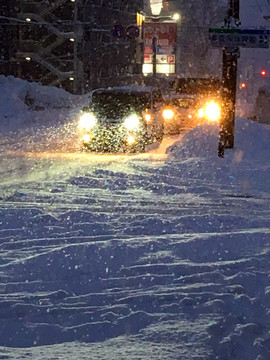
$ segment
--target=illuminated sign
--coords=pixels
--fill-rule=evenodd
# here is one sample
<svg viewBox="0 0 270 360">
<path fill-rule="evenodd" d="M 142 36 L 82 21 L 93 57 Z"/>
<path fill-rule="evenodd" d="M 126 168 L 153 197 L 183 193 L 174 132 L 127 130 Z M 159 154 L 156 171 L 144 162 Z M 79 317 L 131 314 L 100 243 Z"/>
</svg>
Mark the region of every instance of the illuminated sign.
<svg viewBox="0 0 270 360">
<path fill-rule="evenodd" d="M 175 23 L 164 22 L 160 23 L 152 22 L 144 23 L 144 62 L 143 73 L 153 73 L 153 56 L 155 50 L 156 60 L 156 73 L 175 73 L 175 62 L 176 44 L 177 24 Z"/>
</svg>

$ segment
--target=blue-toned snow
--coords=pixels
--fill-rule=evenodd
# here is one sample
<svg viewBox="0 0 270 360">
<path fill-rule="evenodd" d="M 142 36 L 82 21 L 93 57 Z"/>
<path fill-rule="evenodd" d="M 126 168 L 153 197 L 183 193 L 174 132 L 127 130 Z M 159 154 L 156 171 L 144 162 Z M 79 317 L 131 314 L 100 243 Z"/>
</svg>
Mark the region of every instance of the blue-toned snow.
<svg viewBox="0 0 270 360">
<path fill-rule="evenodd" d="M 77 146 L 76 121 L 82 104 L 88 101 L 87 97 L 74 97 L 59 89 L 42 87 L 12 78 L 0 77 L 0 174 L 0 359 L 20 360 L 24 359 L 45 360 L 147 360 L 232 360 L 270 360 L 270 277 L 270 127 L 237 116 L 234 149 L 226 150 L 224 159 L 217 157 L 219 125 L 205 124 L 177 137 L 164 140 L 160 147 L 139 155 L 101 155 L 81 153 Z M 25 105 L 25 95 L 33 99 L 32 104 Z"/>
</svg>

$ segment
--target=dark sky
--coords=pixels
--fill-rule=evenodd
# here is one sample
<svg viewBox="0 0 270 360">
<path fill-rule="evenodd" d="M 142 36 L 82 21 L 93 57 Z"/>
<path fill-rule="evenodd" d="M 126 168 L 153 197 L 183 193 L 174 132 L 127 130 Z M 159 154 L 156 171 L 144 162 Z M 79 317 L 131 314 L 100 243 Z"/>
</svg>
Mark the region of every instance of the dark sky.
<svg viewBox="0 0 270 360">
<path fill-rule="evenodd" d="M 270 18 L 268 21 L 263 18 L 264 15 L 270 15 L 270 6 L 267 0 L 240 0 L 240 15 L 241 21 L 243 26 L 257 26 L 270 27 Z"/>
</svg>

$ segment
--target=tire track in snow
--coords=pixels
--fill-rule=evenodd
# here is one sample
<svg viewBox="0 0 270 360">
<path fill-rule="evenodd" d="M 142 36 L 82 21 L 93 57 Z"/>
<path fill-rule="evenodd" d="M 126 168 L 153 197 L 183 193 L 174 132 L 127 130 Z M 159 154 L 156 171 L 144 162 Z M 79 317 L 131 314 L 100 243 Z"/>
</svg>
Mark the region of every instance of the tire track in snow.
<svg viewBox="0 0 270 360">
<path fill-rule="evenodd" d="M 224 342 L 228 335 L 246 336 L 248 330 L 253 344 L 258 336 L 267 339 L 267 330 L 259 326 L 261 319 L 268 316 L 268 275 L 269 203 L 267 199 L 230 198 L 214 185 L 204 184 L 204 191 L 198 194 L 192 181 L 182 180 L 181 175 L 170 177 L 145 160 L 129 161 L 123 168 L 115 169 L 110 165 L 72 174 L 66 178 L 36 182 L 22 182 L 16 191 L 7 185 L 2 187 L 1 196 L 0 223 L 1 238 L 0 245 L 0 295 L 1 345 L 20 347 L 58 343 L 69 341 L 102 342 L 124 334 L 136 335 L 145 341 L 165 343 L 169 341 L 175 345 L 174 359 L 183 351 L 181 359 L 190 360 L 191 337 L 196 338 L 197 359 L 203 359 L 234 347 L 233 336 Z M 252 332 L 250 324 L 258 324 L 257 328 Z M 255 281 L 257 294 L 253 294 Z M 259 298 L 257 302 L 253 301 L 255 295 Z M 253 223 L 252 215 L 257 217 Z M 242 311 L 235 312 L 236 307 Z"/>
</svg>

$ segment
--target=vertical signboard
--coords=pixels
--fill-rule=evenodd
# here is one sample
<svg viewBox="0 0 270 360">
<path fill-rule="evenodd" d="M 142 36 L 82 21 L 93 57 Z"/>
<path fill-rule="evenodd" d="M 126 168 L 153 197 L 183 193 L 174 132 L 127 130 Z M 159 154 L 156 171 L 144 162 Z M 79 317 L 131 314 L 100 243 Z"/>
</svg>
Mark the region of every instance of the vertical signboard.
<svg viewBox="0 0 270 360">
<path fill-rule="evenodd" d="M 176 36 L 177 32 L 177 24 L 172 22 L 164 22 L 160 23 L 154 22 L 144 22 L 144 55 L 143 74 L 150 74 L 154 72 L 154 66 L 156 67 L 155 70 L 156 73 L 167 74 L 171 74 L 175 73 Z"/>
</svg>

